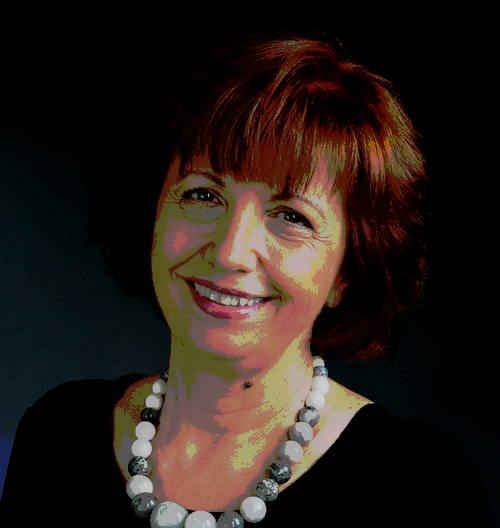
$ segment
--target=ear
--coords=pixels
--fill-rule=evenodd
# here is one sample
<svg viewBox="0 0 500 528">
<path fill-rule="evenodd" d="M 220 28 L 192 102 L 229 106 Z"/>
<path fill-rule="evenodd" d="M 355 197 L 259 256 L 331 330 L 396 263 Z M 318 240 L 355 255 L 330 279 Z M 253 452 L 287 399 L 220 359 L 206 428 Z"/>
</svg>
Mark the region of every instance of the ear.
<svg viewBox="0 0 500 528">
<path fill-rule="evenodd" d="M 345 292 L 345 290 L 349 284 L 349 280 L 345 277 L 338 274 L 335 280 L 331 290 L 327 298 L 325 303 L 327 307 L 332 308 L 336 307 L 340 302 Z"/>
</svg>

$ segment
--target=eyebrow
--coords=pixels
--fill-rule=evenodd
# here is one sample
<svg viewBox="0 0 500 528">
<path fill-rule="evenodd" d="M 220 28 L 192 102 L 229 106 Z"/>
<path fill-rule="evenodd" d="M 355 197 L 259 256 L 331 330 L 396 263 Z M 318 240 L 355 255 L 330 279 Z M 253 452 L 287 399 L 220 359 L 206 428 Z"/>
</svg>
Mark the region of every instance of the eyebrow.
<svg viewBox="0 0 500 528">
<path fill-rule="evenodd" d="M 284 189 L 282 193 L 274 195 L 270 198 L 270 202 L 274 203 L 278 201 L 288 201 L 295 199 L 306 202 L 317 210 L 321 216 L 325 219 L 324 215 L 320 208 L 316 205 L 307 199 L 294 193 L 291 189 Z M 225 182 L 219 177 L 207 171 L 184 171 L 183 173 L 179 173 L 179 175 L 176 180 L 176 183 L 182 181 L 186 178 L 191 175 L 202 175 L 206 177 L 212 181 L 217 184 L 218 184 L 223 190 L 226 186 Z"/>
</svg>

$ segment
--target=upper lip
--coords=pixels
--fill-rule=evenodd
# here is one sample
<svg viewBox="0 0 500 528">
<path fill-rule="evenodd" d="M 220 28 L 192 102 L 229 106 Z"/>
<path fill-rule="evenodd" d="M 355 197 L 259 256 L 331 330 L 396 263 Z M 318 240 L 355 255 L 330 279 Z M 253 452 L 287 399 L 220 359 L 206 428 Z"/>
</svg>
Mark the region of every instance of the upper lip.
<svg viewBox="0 0 500 528">
<path fill-rule="evenodd" d="M 193 282 L 211 289 L 222 294 L 243 297 L 248 299 L 255 298 L 261 298 L 265 299 L 269 297 L 262 295 L 255 295 L 247 293 L 237 289 L 221 287 L 218 285 L 208 280 L 196 278 L 185 278 L 185 280 Z"/>
</svg>

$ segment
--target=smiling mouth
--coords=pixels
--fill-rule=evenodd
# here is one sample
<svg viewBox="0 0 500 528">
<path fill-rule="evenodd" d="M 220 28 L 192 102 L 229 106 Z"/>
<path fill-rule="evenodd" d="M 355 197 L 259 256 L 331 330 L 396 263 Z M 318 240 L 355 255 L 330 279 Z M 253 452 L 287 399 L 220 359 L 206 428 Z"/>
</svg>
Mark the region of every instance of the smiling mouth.
<svg viewBox="0 0 500 528">
<path fill-rule="evenodd" d="M 193 281 L 187 280 L 188 284 L 197 291 L 200 296 L 204 297 L 217 304 L 223 306 L 237 308 L 250 307 L 257 304 L 263 304 L 271 299 L 270 297 L 259 298 L 259 297 L 250 298 L 242 297 L 235 295 L 222 294 L 193 282 Z"/>
</svg>

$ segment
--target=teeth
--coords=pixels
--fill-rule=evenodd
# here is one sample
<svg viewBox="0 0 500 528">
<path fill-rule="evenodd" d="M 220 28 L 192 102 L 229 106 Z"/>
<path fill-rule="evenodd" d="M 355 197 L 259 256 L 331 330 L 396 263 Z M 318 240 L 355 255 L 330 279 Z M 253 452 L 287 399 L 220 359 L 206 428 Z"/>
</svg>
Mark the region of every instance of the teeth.
<svg viewBox="0 0 500 528">
<path fill-rule="evenodd" d="M 195 282 L 195 289 L 202 295 L 219 304 L 230 306 L 251 306 L 254 304 L 262 302 L 263 300 L 262 298 L 248 299 L 236 296 L 230 296 L 225 294 L 221 294 L 210 289 L 199 285 Z"/>
<path fill-rule="evenodd" d="M 221 294 L 217 292 L 213 291 L 210 290 L 208 297 L 211 300 L 217 302 L 215 303 L 220 303 L 221 298 Z"/>
</svg>

